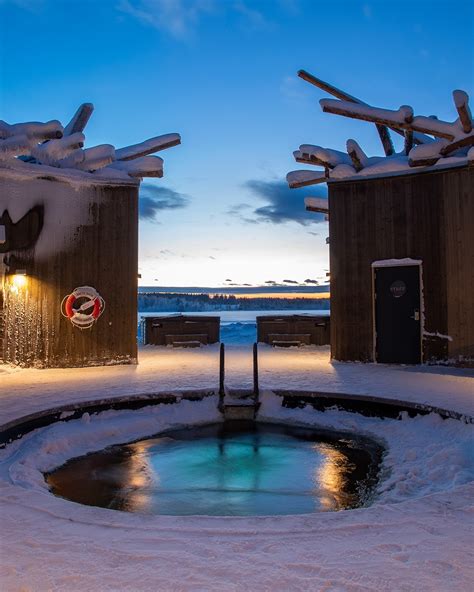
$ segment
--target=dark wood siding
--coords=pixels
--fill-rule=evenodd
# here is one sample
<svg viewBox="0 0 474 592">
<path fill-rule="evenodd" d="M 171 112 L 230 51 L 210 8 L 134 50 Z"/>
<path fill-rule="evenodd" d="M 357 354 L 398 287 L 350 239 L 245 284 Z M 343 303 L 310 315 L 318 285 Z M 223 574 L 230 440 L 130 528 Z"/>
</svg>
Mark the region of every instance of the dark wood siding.
<svg viewBox="0 0 474 592">
<path fill-rule="evenodd" d="M 473 201 L 474 169 L 468 167 L 398 176 L 331 183 L 329 187 L 331 290 L 331 341 L 333 359 L 373 361 L 373 304 L 371 263 L 377 260 L 410 258 L 423 260 L 423 293 L 425 309 L 425 332 L 454 336 L 452 342 L 444 338 L 425 336 L 423 344 L 424 360 L 444 360 L 451 356 L 472 355 L 473 299 L 473 242 L 474 228 Z"/>
<path fill-rule="evenodd" d="M 29 194 L 38 187 L 38 201 L 48 203 L 43 197 L 50 192 L 60 192 L 65 200 L 82 200 L 88 212 L 87 223 L 80 223 L 73 230 L 67 245 L 56 248 L 55 232 L 61 234 L 61 219 L 45 208 L 45 226 L 41 232 L 47 232 L 52 249 L 50 253 L 39 257 L 34 249 L 7 252 L 5 258 L 16 257 L 20 262 L 17 267 L 26 268 L 28 273 L 26 287 L 15 290 L 10 276 L 6 275 L 4 295 L 4 360 L 15 364 L 40 367 L 79 366 L 136 362 L 138 235 L 138 187 L 132 186 L 85 185 L 78 188 L 53 179 L 22 181 Z M 92 329 L 80 330 L 61 314 L 61 300 L 79 286 L 93 286 L 105 300 L 105 310 Z"/>
<path fill-rule="evenodd" d="M 452 339 L 448 344 L 448 355 L 450 359 L 461 360 L 465 358 L 474 359 L 474 180 L 474 168 L 463 170 L 459 175 L 444 177 L 445 245 L 446 250 L 447 294 L 447 312 L 448 334 Z"/>
</svg>

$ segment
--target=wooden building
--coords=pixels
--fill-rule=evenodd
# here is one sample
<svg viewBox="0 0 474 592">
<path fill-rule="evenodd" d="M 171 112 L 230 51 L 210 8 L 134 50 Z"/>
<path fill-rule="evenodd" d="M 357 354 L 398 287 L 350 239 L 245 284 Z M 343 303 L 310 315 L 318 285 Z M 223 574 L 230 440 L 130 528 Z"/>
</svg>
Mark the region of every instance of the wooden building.
<svg viewBox="0 0 474 592">
<path fill-rule="evenodd" d="M 414 363 L 431 362 L 472 365 L 474 361 L 474 141 L 473 123 L 466 92 L 453 92 L 457 118 L 452 124 L 432 117 L 415 116 L 411 108 L 405 105 L 394 111 L 375 108 L 301 70 L 299 76 L 339 98 L 320 101 L 324 111 L 375 123 L 386 155 L 378 157 L 368 157 L 354 140 L 348 140 L 346 152 L 304 144 L 295 153 L 296 161 L 323 167 L 323 172 L 305 170 L 290 172 L 287 180 L 292 188 L 324 182 L 328 184 L 328 199 L 331 299 L 331 355 L 337 360 L 391 363 Z M 325 211 L 320 199 L 309 199 L 305 200 L 307 209 L 318 212 Z M 390 131 L 403 135 L 403 149 L 396 153 Z"/>
<path fill-rule="evenodd" d="M 11 364 L 39 367 L 60 367 L 133 363 L 137 361 L 138 196 L 141 177 L 162 177 L 163 159 L 149 154 L 180 143 L 179 135 L 172 134 L 156 137 L 136 145 L 118 149 L 106 144 L 83 150 L 84 139 L 83 130 L 92 112 L 92 104 L 83 104 L 65 128 L 57 121 L 45 123 L 0 124 L 0 359 Z"/>
</svg>

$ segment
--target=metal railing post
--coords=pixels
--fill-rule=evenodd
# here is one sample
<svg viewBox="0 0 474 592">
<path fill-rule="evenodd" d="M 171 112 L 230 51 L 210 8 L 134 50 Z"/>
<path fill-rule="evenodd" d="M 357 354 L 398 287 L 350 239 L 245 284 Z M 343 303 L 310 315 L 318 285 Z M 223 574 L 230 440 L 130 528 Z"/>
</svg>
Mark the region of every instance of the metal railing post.
<svg viewBox="0 0 474 592">
<path fill-rule="evenodd" d="M 258 403 L 259 395 L 259 388 L 258 365 L 258 347 L 257 343 L 254 343 L 253 348 L 253 391 L 254 399 L 255 403 Z"/>
<path fill-rule="evenodd" d="M 219 370 L 219 405 L 222 406 L 224 400 L 225 392 L 225 345 L 222 341 L 220 347 Z"/>
</svg>

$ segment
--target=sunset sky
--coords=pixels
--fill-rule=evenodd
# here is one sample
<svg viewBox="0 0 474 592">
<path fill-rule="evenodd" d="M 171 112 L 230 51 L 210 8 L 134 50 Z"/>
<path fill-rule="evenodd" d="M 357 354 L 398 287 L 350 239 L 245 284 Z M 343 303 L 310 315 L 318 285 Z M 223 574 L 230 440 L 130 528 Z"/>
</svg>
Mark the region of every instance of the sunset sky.
<svg viewBox="0 0 474 592">
<path fill-rule="evenodd" d="M 304 212 L 303 198 L 308 195 L 325 195 L 325 186 L 289 191 L 284 178 L 289 170 L 302 167 L 293 161 L 292 152 L 302 143 L 312 143 L 344 150 L 347 138 L 356 138 L 369 155 L 382 153 L 374 125 L 322 113 L 317 101 L 327 95 L 295 77 L 301 67 L 374 105 L 391 108 L 410 103 L 417 113 L 455 119 L 451 90 L 458 88 L 474 93 L 473 3 L 458 1 L 405 1 L 231 0 L 0 0 L 0 118 L 10 122 L 59 119 L 65 124 L 81 102 L 93 102 L 96 110 L 86 130 L 87 144 L 112 143 L 118 148 L 161 133 L 180 132 L 183 145 L 164 152 L 165 178 L 143 182 L 140 230 L 140 268 L 143 285 L 218 286 L 226 282 L 260 284 L 269 281 L 316 279 L 323 282 L 328 265 L 327 226 L 321 216 Z"/>
</svg>

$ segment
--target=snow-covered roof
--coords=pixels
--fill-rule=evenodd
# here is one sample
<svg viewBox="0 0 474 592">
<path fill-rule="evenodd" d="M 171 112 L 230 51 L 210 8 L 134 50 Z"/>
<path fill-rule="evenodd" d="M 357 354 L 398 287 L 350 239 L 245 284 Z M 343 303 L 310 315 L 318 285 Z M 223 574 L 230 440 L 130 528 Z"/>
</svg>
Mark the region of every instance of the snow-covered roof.
<svg viewBox="0 0 474 592">
<path fill-rule="evenodd" d="M 140 179 L 144 177 L 163 177 L 163 159 L 152 154 L 181 143 L 180 135 L 175 133 L 157 136 L 140 143 L 118 149 L 108 143 L 84 149 L 85 139 L 83 131 L 93 111 L 93 105 L 85 102 L 79 108 L 71 120 L 65 127 L 57 120 L 46 122 L 33 122 L 10 124 L 0 120 L 0 166 L 20 166 L 24 171 L 30 165 L 36 165 L 32 169 L 40 166 L 56 169 L 62 175 L 72 171 L 76 174 L 81 172 L 99 179 L 123 180 Z"/>
<path fill-rule="evenodd" d="M 337 99 L 321 99 L 320 104 L 323 111 L 370 122 L 375 124 L 380 137 L 385 155 L 369 157 L 355 140 L 348 139 L 345 152 L 310 144 L 303 144 L 294 153 L 295 161 L 302 163 L 323 167 L 324 171 L 299 170 L 288 173 L 287 180 L 290 187 L 295 188 L 348 178 L 418 171 L 430 166 L 464 165 L 470 162 L 474 163 L 474 126 L 473 119 L 469 106 L 469 98 L 466 92 L 459 90 L 453 92 L 454 105 L 458 116 L 453 122 L 442 121 L 434 116 L 415 116 L 412 107 L 405 105 L 396 110 L 388 110 L 370 106 L 358 99 L 302 70 L 297 73 L 303 79 L 333 95 Z M 396 154 L 390 134 L 390 130 L 404 137 L 404 150 Z"/>
</svg>

